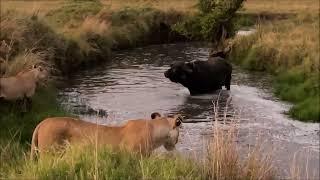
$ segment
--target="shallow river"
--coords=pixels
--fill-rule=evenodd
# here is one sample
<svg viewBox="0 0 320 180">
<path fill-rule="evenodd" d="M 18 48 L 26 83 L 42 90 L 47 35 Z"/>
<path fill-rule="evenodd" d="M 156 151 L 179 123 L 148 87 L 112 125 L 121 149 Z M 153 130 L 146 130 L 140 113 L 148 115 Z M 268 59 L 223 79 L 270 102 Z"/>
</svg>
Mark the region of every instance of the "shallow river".
<svg viewBox="0 0 320 180">
<path fill-rule="evenodd" d="M 190 96 L 188 90 L 182 86 L 171 82 L 164 77 L 163 73 L 169 66 L 171 62 L 178 60 L 206 60 L 208 55 L 208 48 L 202 44 L 178 44 L 156 45 L 124 51 L 114 53 L 111 64 L 102 65 L 96 68 L 81 71 L 67 80 L 68 84 L 61 89 L 60 97 L 63 104 L 68 108 L 86 120 L 106 124 L 118 125 L 124 123 L 126 119 L 148 118 L 152 112 L 159 112 L 163 114 L 171 114 L 180 113 L 186 116 L 186 121 L 202 121 L 198 123 L 185 123 L 182 127 L 179 142 L 177 146 L 177 151 L 198 157 L 205 154 L 207 140 L 212 136 L 213 129 L 210 121 L 214 120 L 214 102 L 219 104 L 217 120 L 221 120 L 226 111 L 227 119 L 236 120 L 239 128 L 238 142 L 240 151 L 240 155 L 245 156 L 250 148 L 257 144 L 262 144 L 265 153 L 272 153 L 275 167 L 281 177 L 287 177 L 290 171 L 295 153 L 297 167 L 308 170 L 308 177 L 319 177 L 319 123 L 305 123 L 293 120 L 283 113 L 289 110 L 290 105 L 279 100 L 271 94 L 270 79 L 266 74 L 254 73 L 248 73 L 234 66 L 231 91 L 223 90 L 217 93 L 198 96 Z M 104 109 L 109 117 L 103 118 L 86 114 L 88 107 L 95 109 Z M 227 129 L 229 125 L 223 121 L 219 121 Z M 225 108 L 227 99 L 231 100 L 226 110 Z"/>
</svg>

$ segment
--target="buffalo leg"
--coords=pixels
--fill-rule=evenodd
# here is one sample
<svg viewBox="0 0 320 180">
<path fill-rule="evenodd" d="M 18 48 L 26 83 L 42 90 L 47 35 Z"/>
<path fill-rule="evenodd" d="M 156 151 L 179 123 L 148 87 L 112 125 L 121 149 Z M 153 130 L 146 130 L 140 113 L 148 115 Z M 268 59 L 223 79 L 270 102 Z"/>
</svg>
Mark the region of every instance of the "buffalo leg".
<svg viewBox="0 0 320 180">
<path fill-rule="evenodd" d="M 230 90 L 231 78 L 231 76 L 232 78 L 231 73 L 229 73 L 226 78 L 225 83 L 225 88 L 228 90 Z"/>
</svg>

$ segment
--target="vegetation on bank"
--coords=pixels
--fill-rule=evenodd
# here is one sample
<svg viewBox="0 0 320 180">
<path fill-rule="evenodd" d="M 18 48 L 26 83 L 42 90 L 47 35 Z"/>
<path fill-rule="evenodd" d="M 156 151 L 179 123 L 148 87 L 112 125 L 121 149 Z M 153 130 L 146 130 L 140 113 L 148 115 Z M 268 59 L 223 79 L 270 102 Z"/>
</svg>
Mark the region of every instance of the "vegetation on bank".
<svg viewBox="0 0 320 180">
<path fill-rule="evenodd" d="M 176 35 L 170 35 L 170 26 L 182 18 L 182 14 L 175 11 L 165 12 L 149 8 L 143 8 L 137 9 L 125 8 L 115 12 L 111 12 L 107 10 L 102 10 L 102 4 L 95 2 L 65 2 L 65 5 L 60 8 L 50 11 L 42 17 L 35 14 L 26 16 L 17 12 L 11 11 L 1 12 L 1 23 L 0 21 L 1 33 L 0 38 L 2 41 L 0 57 L 5 61 L 7 68 L 17 61 L 13 61 L 16 57 L 25 55 L 25 50 L 35 53 L 41 52 L 43 55 L 43 60 L 48 64 L 54 65 L 63 72 L 67 72 L 83 65 L 91 65 L 101 61 L 110 61 L 109 55 L 112 49 L 120 49 L 138 46 L 149 43 L 153 43 L 168 42 L 171 38 L 174 39 Z M 20 70 L 27 67 L 22 65 Z"/>
<path fill-rule="evenodd" d="M 233 41 L 234 43 L 232 50 L 231 59 L 247 69 L 254 70 L 272 72 L 275 76 L 275 81 L 274 86 L 275 92 L 280 98 L 294 103 L 294 106 L 290 109 L 289 114 L 294 118 L 305 121 L 320 122 L 320 89 L 319 36 L 319 17 L 317 13 L 319 9 L 317 10 L 312 7 L 307 8 L 303 6 L 300 9 L 292 11 L 290 7 L 296 7 L 294 2 L 299 3 L 295 1 L 287 7 L 289 10 L 284 12 L 284 16 L 289 13 L 292 15 L 280 20 L 277 14 L 274 15 L 276 19 L 271 19 L 259 22 L 256 26 L 256 32 L 250 36 L 238 37 Z M 316 6 L 317 2 L 313 1 L 313 3 L 304 3 L 312 6 Z M 252 6 L 250 10 L 259 14 L 258 10 L 254 11 Z M 314 11 L 304 11 L 310 8 Z M 272 18 L 272 12 L 267 12 Z"/>
</svg>

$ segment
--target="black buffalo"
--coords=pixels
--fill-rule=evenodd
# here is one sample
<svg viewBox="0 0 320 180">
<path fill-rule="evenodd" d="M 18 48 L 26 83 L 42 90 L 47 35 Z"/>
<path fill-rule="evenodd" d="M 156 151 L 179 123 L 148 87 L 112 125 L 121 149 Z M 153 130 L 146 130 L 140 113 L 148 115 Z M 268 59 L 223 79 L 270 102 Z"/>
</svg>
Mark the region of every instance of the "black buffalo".
<svg viewBox="0 0 320 180">
<path fill-rule="evenodd" d="M 165 77 L 170 79 L 172 82 L 179 83 L 189 89 L 191 95 L 195 95 L 200 94 L 209 93 L 222 88 L 222 86 L 225 86 L 227 90 L 230 90 L 231 77 L 232 71 L 232 66 L 223 58 L 219 56 L 212 56 L 206 61 L 200 61 L 200 60 L 188 62 L 177 62 L 172 64 L 170 68 L 164 73 Z"/>
</svg>

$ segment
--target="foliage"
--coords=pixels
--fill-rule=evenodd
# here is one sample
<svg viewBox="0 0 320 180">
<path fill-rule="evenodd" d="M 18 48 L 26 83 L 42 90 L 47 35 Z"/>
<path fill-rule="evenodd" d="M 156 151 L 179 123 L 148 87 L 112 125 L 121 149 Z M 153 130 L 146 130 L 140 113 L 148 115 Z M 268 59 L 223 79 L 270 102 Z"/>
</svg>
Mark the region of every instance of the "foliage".
<svg viewBox="0 0 320 180">
<path fill-rule="evenodd" d="M 236 11 L 240 8 L 244 0 L 228 0 L 224 1 L 218 0 L 200 0 L 198 6 L 200 13 L 192 18 L 189 18 L 182 22 L 176 24 L 175 29 L 178 32 L 187 36 L 192 39 L 202 39 L 213 42 L 217 43 L 221 42 L 225 39 L 233 36 L 235 32 L 235 15 Z"/>
</svg>

